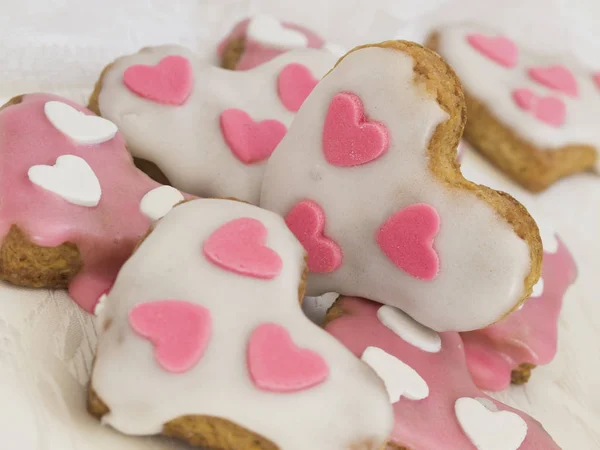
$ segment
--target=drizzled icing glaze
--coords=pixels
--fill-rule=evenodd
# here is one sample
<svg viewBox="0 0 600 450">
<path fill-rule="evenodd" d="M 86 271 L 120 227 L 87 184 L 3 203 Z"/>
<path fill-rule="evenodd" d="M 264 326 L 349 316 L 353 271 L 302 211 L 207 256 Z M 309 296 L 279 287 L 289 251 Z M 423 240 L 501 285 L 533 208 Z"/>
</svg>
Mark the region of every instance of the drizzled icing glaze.
<svg viewBox="0 0 600 450">
<path fill-rule="evenodd" d="M 47 102 L 56 101 L 69 105 L 76 110 L 88 115 L 93 114 L 84 108 L 61 98 L 45 94 L 30 94 L 24 96 L 21 102 L 7 107 L 0 112 L 0 145 L 3 157 L 0 180 L 0 236 L 5 237 L 12 225 L 17 225 L 34 244 L 45 247 L 55 247 L 67 242 L 74 243 L 79 250 L 83 264 L 81 271 L 70 281 L 68 288 L 70 296 L 86 311 L 92 312 L 99 297 L 110 288 L 119 269 L 150 225 L 150 220 L 138 210 L 143 195 L 160 186 L 134 167 L 130 154 L 126 150 L 123 138 L 119 133 L 99 144 L 80 144 L 58 130 L 47 118 L 44 109 Z M 54 166 L 58 157 L 70 154 L 85 161 L 99 182 L 101 190 L 97 205 L 81 206 L 70 202 L 53 192 L 31 182 L 27 175 L 30 168 L 36 165 Z"/>
<path fill-rule="evenodd" d="M 288 132 L 270 159 L 264 179 L 261 206 L 286 216 L 301 202 L 308 200 L 319 205 L 325 216 L 323 235 L 337 244 L 343 255 L 342 265 L 326 273 L 310 273 L 306 294 L 315 296 L 330 292 L 360 295 L 402 309 L 421 323 L 438 330 L 466 330 L 482 328 L 499 319 L 514 307 L 523 295 L 523 284 L 530 267 L 528 247 L 490 205 L 469 192 L 449 188 L 429 170 L 428 142 L 437 125 L 448 119 L 448 115 L 424 89 L 414 83 L 413 59 L 401 51 L 389 48 L 368 47 L 351 52 L 321 81 L 301 108 Z M 377 159 L 356 167 L 339 167 L 328 163 L 323 148 L 323 129 L 332 99 L 341 92 L 349 92 L 359 98 L 369 121 L 383 124 L 389 132 L 389 149 Z M 436 210 L 439 219 L 439 229 L 432 247 L 439 259 L 439 270 L 426 272 L 431 280 L 420 279 L 396 266 L 377 245 L 376 234 L 393 215 L 404 208 L 421 202 Z"/>
<path fill-rule="evenodd" d="M 438 353 L 426 352 L 404 341 L 377 318 L 377 312 L 381 305 L 362 299 L 343 297 L 337 303 L 345 312 L 326 326 L 327 330 L 358 356 L 362 355 L 368 347 L 377 347 L 399 359 L 416 371 L 425 381 L 429 387 L 429 395 L 421 400 L 414 400 L 404 397 L 394 404 L 395 426 L 390 438 L 396 445 L 418 449 L 476 449 L 475 445 L 463 430 L 455 412 L 456 401 L 465 398 L 475 399 L 489 408 L 510 412 L 513 420 L 504 422 L 516 426 L 498 429 L 504 421 L 498 421 L 496 426 L 487 418 L 485 425 L 494 430 L 497 437 L 494 448 L 510 450 L 544 450 L 559 449 L 539 423 L 532 418 L 489 397 L 477 388 L 469 376 L 461 340 L 457 332 L 440 333 L 441 349 Z M 522 430 L 518 425 L 524 421 L 527 427 L 526 436 L 519 446 L 514 445 Z M 461 414 L 463 426 L 471 432 L 477 431 L 470 427 L 469 416 Z M 480 447 L 480 450 L 486 450 L 493 447 Z"/>
<path fill-rule="evenodd" d="M 278 93 L 278 78 L 283 69 L 290 64 L 300 64 L 306 67 L 315 78 L 320 78 L 334 63 L 336 58 L 325 50 L 304 49 L 286 53 L 255 69 L 243 72 L 230 71 L 213 66 L 201 60 L 190 51 L 180 46 L 161 46 L 144 49 L 137 53 L 117 59 L 105 72 L 99 89 L 98 104 L 100 114 L 116 124 L 127 140 L 128 150 L 135 156 L 155 163 L 176 188 L 205 197 L 232 197 L 258 204 L 262 178 L 268 155 L 258 147 L 257 135 L 233 137 L 238 136 L 230 127 L 222 131 L 220 118 L 224 112 L 236 110 L 248 116 L 246 122 L 269 123 L 276 121 L 279 129 L 289 125 L 294 115 L 282 103 Z M 165 105 L 139 95 L 129 89 L 123 82 L 123 74 L 129 67 L 154 66 L 165 58 L 175 56 L 185 57 L 190 63 L 193 74 L 193 86 L 185 102 L 179 106 Z"/>
<path fill-rule="evenodd" d="M 179 205 L 163 218 L 123 267 L 105 302 L 99 318 L 101 333 L 91 386 L 111 411 L 103 417 L 103 422 L 126 434 L 141 435 L 160 433 L 165 423 L 184 415 L 194 414 L 224 418 L 271 441 L 282 450 L 345 450 L 363 442 L 371 442 L 371 449 L 381 449 L 392 428 L 393 417 L 386 390 L 378 377 L 334 338 L 304 317 L 298 301 L 298 291 L 304 268 L 304 250 L 288 229 L 280 216 L 247 204 L 226 200 L 200 199 Z M 128 322 L 129 311 L 138 305 L 156 300 L 174 298 L 199 305 L 209 310 L 212 320 L 210 341 L 200 361 L 186 372 L 175 375 L 164 371 L 156 362 L 152 345 L 133 331 Z M 282 258 L 281 273 L 269 280 L 242 276 L 211 263 L 202 254 L 203 244 L 215 230 L 240 217 L 260 221 L 267 231 L 265 244 Z M 272 344 L 291 360 L 287 367 L 273 367 L 268 354 L 260 354 Z M 285 336 L 287 344 L 278 340 L 277 346 L 268 338 L 272 331 Z M 295 367 L 302 369 L 302 376 L 289 377 Z M 262 341 L 253 343 L 251 353 L 249 345 L 251 339 Z M 267 334 L 266 341 L 256 334 Z M 137 381 L 127 384 L 124 378 Z"/>
</svg>

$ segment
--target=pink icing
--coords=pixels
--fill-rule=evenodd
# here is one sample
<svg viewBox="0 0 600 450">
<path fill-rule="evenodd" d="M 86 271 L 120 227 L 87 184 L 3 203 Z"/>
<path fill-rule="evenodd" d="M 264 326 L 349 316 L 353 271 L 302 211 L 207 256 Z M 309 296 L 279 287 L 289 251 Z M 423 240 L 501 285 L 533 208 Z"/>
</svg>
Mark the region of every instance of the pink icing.
<svg viewBox="0 0 600 450">
<path fill-rule="evenodd" d="M 388 130 L 384 124 L 377 122 L 369 121 L 366 117 L 361 99 L 353 93 L 345 92 L 335 95 L 330 104 L 325 120 L 323 131 L 323 149 L 326 160 L 333 165 L 343 167 L 351 167 L 368 163 L 382 156 L 388 150 L 389 144 Z"/>
<path fill-rule="evenodd" d="M 433 247 L 433 241 L 439 230 L 440 220 L 438 213 L 433 207 L 427 204 L 413 204 L 393 214 L 382 226 L 378 232 L 376 238 L 379 247 L 392 263 L 415 278 L 426 280 L 431 280 L 436 277 L 439 269 L 439 258 Z"/>
<path fill-rule="evenodd" d="M 304 101 L 312 91 L 319 81 L 311 75 L 312 74 L 308 68 L 298 63 L 293 63 L 284 67 L 280 73 L 278 79 L 278 93 L 282 103 L 290 112 L 297 112 Z"/>
<path fill-rule="evenodd" d="M 521 109 L 532 112 L 535 117 L 541 121 L 553 127 L 559 127 L 564 123 L 566 116 L 566 104 L 559 98 L 550 96 L 540 97 L 527 88 L 515 89 L 512 94 L 515 102 Z"/>
<path fill-rule="evenodd" d="M 139 211 L 139 203 L 145 194 L 159 185 L 135 168 L 122 137 L 118 132 L 114 138 L 100 144 L 88 145 L 77 144 L 55 128 L 47 119 L 44 112 L 45 102 L 53 100 L 62 101 L 87 114 L 93 114 L 87 109 L 55 96 L 43 94 L 25 95 L 21 103 L 6 108 L 0 112 L 0 147 L 4 156 L 0 181 L 1 200 L 0 205 L 0 236 L 6 236 L 12 224 L 20 227 L 35 244 L 46 247 L 55 247 L 67 242 L 76 244 L 81 254 L 83 268 L 69 284 L 69 294 L 85 311 L 92 312 L 100 296 L 109 290 L 120 268 L 150 225 L 150 220 Z M 78 156 L 86 160 L 100 182 L 102 194 L 99 204 L 95 207 L 76 206 L 55 194 L 31 183 L 27 175 L 30 166 L 41 164 L 54 165 L 58 157 L 67 154 Z"/>
<path fill-rule="evenodd" d="M 412 367 L 426 382 L 429 387 L 429 394 L 426 399 L 415 401 L 403 397 L 393 405 L 395 417 L 395 426 L 391 438 L 393 442 L 413 449 L 435 449 L 448 448 L 448 443 L 452 443 L 452 448 L 463 449 L 474 449 L 475 447 L 463 431 L 456 417 L 454 409 L 456 400 L 463 397 L 488 399 L 500 410 L 507 410 L 517 414 L 527 423 L 528 432 L 519 450 L 559 450 L 557 446 L 539 423 L 525 414 L 490 398 L 476 387 L 468 373 L 460 336 L 454 332 L 440 333 L 442 350 L 436 353 L 426 352 L 406 342 L 382 324 L 377 317 L 377 311 L 381 305 L 359 298 L 341 297 L 340 303 L 346 313 L 326 326 L 327 330 L 359 357 L 368 346 L 378 347 Z"/>
<path fill-rule="evenodd" d="M 574 260 L 565 245 L 558 239 L 558 249 L 556 253 L 544 253 L 542 276 L 544 287 L 541 296 L 527 300 L 521 309 L 514 312 L 502 321 L 484 329 L 460 334 L 464 342 L 468 366 L 476 384 L 482 389 L 496 391 L 504 389 L 510 385 L 511 371 L 523 362 L 538 365 L 549 364 L 555 355 L 557 347 L 558 320 L 564 296 L 569 286 L 575 281 L 577 269 Z"/>
<path fill-rule="evenodd" d="M 574 76 L 565 66 L 557 65 L 548 67 L 533 67 L 528 70 L 528 73 L 531 78 L 545 86 L 565 93 L 573 97 L 578 97 L 578 87 L 577 82 Z"/>
<path fill-rule="evenodd" d="M 162 300 L 139 304 L 130 311 L 129 318 L 130 325 L 136 333 L 152 342 L 155 347 L 155 357 L 160 366 L 165 370 L 172 373 L 184 373 L 194 367 L 201 359 L 208 345 L 212 329 L 212 321 L 210 312 L 207 308 L 190 302 L 177 300 Z"/>
<path fill-rule="evenodd" d="M 286 329 L 276 323 L 264 323 L 254 330 L 250 338 L 247 349 L 247 359 L 248 369 L 252 380 L 259 389 L 272 392 L 287 393 L 301 391 L 321 384 L 328 378 L 329 370 L 327 363 L 320 355 L 312 350 L 299 348 L 295 345 Z"/>
<path fill-rule="evenodd" d="M 518 49 L 513 41 L 504 36 L 490 37 L 478 33 L 474 33 L 467 36 L 468 43 L 479 52 L 494 61 L 505 67 L 510 68 L 514 67 L 518 61 Z"/>
<path fill-rule="evenodd" d="M 316 202 L 309 200 L 304 200 L 296 205 L 285 218 L 286 223 L 290 229 L 301 243 L 307 252 L 307 264 L 310 271 L 317 273 L 328 273 L 333 271 L 340 267 L 343 259 L 343 255 L 339 246 L 332 240 L 324 235 L 325 219 L 325 214 L 323 210 Z"/>
<path fill-rule="evenodd" d="M 134 65 L 126 69 L 123 75 L 123 81 L 127 88 L 138 95 L 152 101 L 165 104 L 176 105 L 182 105 L 187 99 L 192 90 L 193 84 L 193 73 L 191 65 L 188 59 L 182 56 L 176 55 L 172 55 L 162 58 L 156 66 L 140 65 Z"/>
<path fill-rule="evenodd" d="M 272 119 L 255 122 L 246 112 L 239 109 L 226 109 L 220 116 L 220 123 L 221 129 L 224 139 L 234 155 L 242 162 L 246 164 L 251 164 L 263 161 L 270 156 L 286 133 L 287 129 L 285 125 L 279 121 Z"/>
<path fill-rule="evenodd" d="M 270 47 L 256 41 L 246 38 L 246 32 L 250 19 L 246 19 L 238 23 L 233 29 L 228 36 L 220 42 L 217 48 L 218 55 L 222 56 L 228 43 L 233 40 L 243 37 L 245 38 L 245 44 L 244 51 L 235 69 L 238 70 L 248 70 L 269 61 L 279 55 L 286 52 L 286 50 Z M 306 28 L 289 22 L 282 22 L 282 27 L 300 32 L 308 38 L 308 48 L 322 48 L 326 42 L 323 39 L 313 32 Z"/>
<path fill-rule="evenodd" d="M 280 274 L 282 267 L 282 261 L 279 255 L 273 250 L 264 245 L 267 238 L 267 230 L 263 223 L 253 218 L 239 218 L 224 224 L 209 236 L 203 246 L 203 252 L 207 259 L 214 264 L 226 270 L 240 275 L 262 279 L 271 279 Z"/>
</svg>

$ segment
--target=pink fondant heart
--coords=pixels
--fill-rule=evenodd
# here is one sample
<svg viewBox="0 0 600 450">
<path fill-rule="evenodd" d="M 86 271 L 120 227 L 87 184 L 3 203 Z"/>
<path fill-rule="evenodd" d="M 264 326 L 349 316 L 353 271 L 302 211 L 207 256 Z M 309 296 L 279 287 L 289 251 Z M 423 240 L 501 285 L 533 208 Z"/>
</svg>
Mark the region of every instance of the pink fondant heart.
<svg viewBox="0 0 600 450">
<path fill-rule="evenodd" d="M 281 326 L 273 323 L 264 323 L 254 330 L 250 338 L 247 349 L 247 363 L 250 376 L 256 387 L 265 391 L 285 393 L 301 391 L 321 384 L 328 378 L 329 370 L 327 363 L 320 355 L 311 350 L 299 348 L 293 343 L 287 330 Z"/>
<path fill-rule="evenodd" d="M 220 118 L 220 125 L 223 136 L 227 144 L 235 156 L 242 162 L 246 164 L 256 163 L 264 160 L 270 157 L 270 156 L 286 133 L 287 129 L 284 124 L 276 120 L 265 120 L 260 122 L 256 122 L 245 112 L 239 109 L 228 109 L 221 113 Z"/>
<path fill-rule="evenodd" d="M 126 69 L 123 75 L 123 82 L 130 90 L 140 96 L 152 101 L 164 104 L 177 105 L 182 105 L 187 99 L 191 92 L 193 84 L 193 74 L 191 65 L 188 59 L 182 56 L 176 55 L 172 55 L 162 58 L 156 66 L 140 65 L 135 65 Z"/>
<path fill-rule="evenodd" d="M 324 236 L 325 218 L 324 212 L 318 204 L 309 200 L 304 200 L 296 205 L 285 218 L 286 223 L 290 229 L 301 243 L 307 252 L 307 264 L 310 271 L 317 273 L 328 273 L 337 269 L 342 264 L 342 252 L 339 246 L 332 240 Z"/>
<path fill-rule="evenodd" d="M 433 241 L 439 230 L 440 219 L 436 210 L 428 204 L 414 204 L 395 213 L 387 220 L 379 230 L 376 237 L 377 243 L 385 255 L 398 267 L 413 277 L 424 280 L 431 280 L 435 278 L 439 269 L 439 258 L 433 247 Z"/>
<path fill-rule="evenodd" d="M 312 91 L 319 81 L 313 77 L 309 69 L 303 65 L 296 63 L 286 65 L 278 76 L 278 93 L 281 101 L 287 110 L 297 112 L 304 101 Z"/>
<path fill-rule="evenodd" d="M 245 276 L 262 279 L 271 279 L 279 275 L 282 268 L 282 260 L 276 252 L 264 245 L 267 238 L 267 230 L 263 223 L 256 219 L 250 218 L 238 218 L 223 225 L 210 235 L 203 245 L 203 251 L 207 259 L 214 264 L 226 270 Z"/>
<path fill-rule="evenodd" d="M 547 87 L 563 92 L 571 96 L 576 97 L 578 96 L 578 87 L 577 82 L 574 76 L 566 67 L 558 65 L 547 67 L 534 67 L 529 69 L 528 73 L 531 78 Z"/>
<path fill-rule="evenodd" d="M 514 100 L 521 109 L 525 110 L 529 110 L 533 107 L 535 100 L 536 102 L 536 97 L 534 93 L 528 89 L 515 89 L 512 94 Z"/>
<path fill-rule="evenodd" d="M 479 52 L 494 61 L 505 67 L 512 68 L 517 64 L 518 58 L 518 49 L 514 42 L 504 36 L 490 37 L 479 33 L 475 33 L 467 36 L 468 43 Z"/>
<path fill-rule="evenodd" d="M 335 95 L 330 104 L 325 120 L 323 132 L 323 148 L 325 159 L 332 165 L 343 167 L 351 167 L 368 163 L 380 157 L 388 150 L 389 144 L 388 130 L 382 123 L 370 121 L 365 117 L 363 105 L 359 97 L 352 93 L 344 92 Z"/>
<path fill-rule="evenodd" d="M 212 329 L 212 322 L 210 312 L 207 308 L 186 301 L 176 300 L 161 300 L 136 305 L 129 313 L 129 321 L 132 328 L 137 334 L 153 343 L 155 347 L 155 357 L 160 366 L 170 373 L 183 373 L 194 367 L 201 359 L 208 345 Z"/>
<path fill-rule="evenodd" d="M 521 109 L 528 111 L 532 111 L 533 115 L 539 120 L 551 126 L 558 127 L 564 123 L 566 116 L 566 105 L 561 99 L 549 96 L 545 97 L 541 97 L 526 88 L 516 89 L 512 94 L 515 102 Z"/>
</svg>

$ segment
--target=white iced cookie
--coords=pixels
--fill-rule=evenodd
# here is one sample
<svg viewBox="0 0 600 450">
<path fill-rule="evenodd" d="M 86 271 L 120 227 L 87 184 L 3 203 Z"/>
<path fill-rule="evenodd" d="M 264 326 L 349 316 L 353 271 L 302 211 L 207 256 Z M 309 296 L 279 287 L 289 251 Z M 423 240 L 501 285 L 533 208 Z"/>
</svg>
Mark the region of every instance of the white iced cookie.
<svg viewBox="0 0 600 450">
<path fill-rule="evenodd" d="M 163 434 L 178 437 L 196 445 L 233 450 L 251 447 L 267 450 L 346 450 L 350 448 L 382 449 L 393 427 L 392 408 L 384 385 L 374 372 L 333 337 L 307 319 L 301 311 L 298 299 L 304 268 L 304 250 L 278 215 L 241 202 L 229 200 L 199 199 L 179 205 L 160 220 L 121 271 L 104 304 L 97 356 L 90 387 L 90 412 L 121 432 L 132 435 Z"/>
<path fill-rule="evenodd" d="M 527 298 L 539 276 L 542 252 L 539 234 L 533 220 L 522 206 L 508 196 L 464 180 L 456 162 L 456 150 L 465 120 L 465 106 L 459 82 L 446 64 L 434 53 L 415 44 L 398 41 L 359 48 L 347 54 L 319 84 L 301 108 L 287 134 L 269 161 L 263 184 L 261 205 L 284 216 L 288 225 L 307 250 L 309 270 L 307 295 L 318 295 L 329 292 L 359 296 L 400 308 L 421 324 L 438 331 L 478 329 L 500 319 Z"/>
<path fill-rule="evenodd" d="M 337 58 L 326 50 L 304 49 L 286 53 L 254 69 L 241 72 L 230 71 L 210 65 L 208 61 L 201 60 L 190 51 L 180 46 L 161 46 L 143 49 L 138 53 L 116 59 L 103 73 L 90 102 L 90 108 L 117 125 L 127 141 L 128 148 L 134 157 L 153 162 L 175 188 L 204 197 L 232 197 L 258 204 L 262 178 L 267 160 L 284 135 L 295 113 L 322 76 L 333 66 Z"/>
</svg>

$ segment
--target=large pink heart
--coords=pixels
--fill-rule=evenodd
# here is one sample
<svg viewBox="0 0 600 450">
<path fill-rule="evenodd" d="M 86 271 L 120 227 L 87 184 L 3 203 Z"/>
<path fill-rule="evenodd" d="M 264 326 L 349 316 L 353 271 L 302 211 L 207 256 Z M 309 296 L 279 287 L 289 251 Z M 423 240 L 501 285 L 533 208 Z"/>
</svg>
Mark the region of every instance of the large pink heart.
<svg viewBox="0 0 600 450">
<path fill-rule="evenodd" d="M 273 323 L 264 323 L 254 330 L 250 338 L 247 349 L 247 363 L 250 376 L 256 387 L 265 391 L 285 393 L 301 391 L 321 384 L 328 378 L 329 368 L 325 360 L 317 353 L 311 350 L 299 348 L 293 343 L 287 330 L 281 326 Z"/>
<path fill-rule="evenodd" d="M 439 258 L 433 247 L 433 241 L 439 230 L 440 220 L 438 213 L 433 207 L 427 204 L 414 204 L 395 213 L 385 222 L 378 232 L 376 238 L 379 247 L 392 263 L 413 277 L 424 280 L 431 280 L 436 277 L 439 269 Z"/>
<path fill-rule="evenodd" d="M 238 218 L 223 225 L 210 235 L 203 245 L 203 251 L 207 259 L 217 266 L 240 275 L 262 279 L 271 279 L 279 275 L 282 268 L 282 260 L 276 252 L 264 245 L 267 237 L 267 230 L 263 223 L 253 218 Z"/>
<path fill-rule="evenodd" d="M 306 66 L 296 63 L 286 65 L 278 76 L 278 92 L 280 99 L 283 104 L 289 111 L 296 112 L 299 110 L 304 101 L 318 83 L 318 81 Z"/>
<path fill-rule="evenodd" d="M 504 36 L 490 37 L 478 33 L 474 33 L 467 36 L 468 43 L 479 52 L 490 59 L 505 67 L 511 68 L 517 65 L 518 59 L 518 49 L 514 42 Z"/>
<path fill-rule="evenodd" d="M 209 342 L 212 329 L 212 323 L 210 311 L 204 307 L 190 302 L 178 300 L 160 300 L 136 305 L 129 313 L 129 322 L 134 331 L 154 344 L 156 361 L 167 371 L 174 373 L 183 373 L 194 367 L 201 359 Z"/>
<path fill-rule="evenodd" d="M 335 95 L 330 104 L 325 120 L 323 132 L 323 148 L 325 159 L 332 165 L 343 167 L 351 167 L 368 163 L 380 157 L 388 150 L 389 144 L 388 130 L 384 124 L 368 120 L 365 116 L 364 109 L 361 99 L 355 93 L 343 92 Z"/>
<path fill-rule="evenodd" d="M 339 246 L 332 240 L 324 236 L 325 218 L 325 214 L 321 207 L 313 201 L 309 200 L 304 200 L 296 205 L 288 214 L 285 219 L 287 225 L 301 243 L 307 252 L 307 264 L 310 271 L 316 273 L 328 273 L 337 269 L 342 264 L 342 252 Z"/>
<path fill-rule="evenodd" d="M 287 129 L 284 124 L 276 120 L 266 120 L 259 122 L 255 122 L 246 112 L 239 109 L 228 109 L 221 113 L 220 118 L 220 123 L 221 129 L 224 139 L 234 155 L 241 161 L 246 164 L 256 163 L 264 160 L 270 157 L 270 156 L 286 133 Z"/>
<path fill-rule="evenodd" d="M 560 99 L 552 96 L 540 97 L 527 88 L 521 88 L 513 91 L 512 95 L 515 102 L 520 108 L 526 111 L 531 111 L 537 119 L 551 126 L 558 127 L 564 123 L 566 116 L 566 104 Z"/>
<path fill-rule="evenodd" d="M 555 65 L 548 67 L 533 67 L 528 70 L 528 73 L 531 78 L 547 87 L 563 92 L 573 97 L 578 97 L 578 85 L 576 80 L 572 73 L 565 67 L 560 65 Z"/>
<path fill-rule="evenodd" d="M 140 96 L 152 101 L 165 104 L 176 105 L 182 105 L 186 101 L 190 94 L 193 86 L 193 74 L 191 65 L 188 59 L 182 56 L 176 55 L 163 57 L 156 66 L 140 65 L 133 65 L 126 69 L 123 75 L 123 82 L 130 90 Z"/>
</svg>

